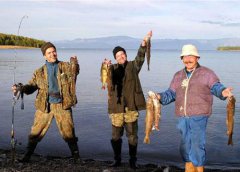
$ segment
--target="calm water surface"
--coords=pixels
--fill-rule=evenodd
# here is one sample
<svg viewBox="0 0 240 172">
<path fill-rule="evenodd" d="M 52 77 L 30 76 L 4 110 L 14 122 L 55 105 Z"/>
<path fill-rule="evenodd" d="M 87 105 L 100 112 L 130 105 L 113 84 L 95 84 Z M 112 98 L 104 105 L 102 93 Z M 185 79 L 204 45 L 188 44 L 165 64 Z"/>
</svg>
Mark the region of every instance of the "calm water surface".
<svg viewBox="0 0 240 172">
<path fill-rule="evenodd" d="M 107 112 L 107 91 L 101 90 L 100 75 L 100 68 L 102 60 L 107 56 L 114 61 L 111 50 L 90 50 L 68 49 L 59 49 L 58 54 L 59 60 L 68 61 L 70 56 L 77 55 L 79 60 L 81 70 L 77 82 L 77 88 L 78 104 L 73 110 L 73 115 L 76 133 L 79 139 L 79 143 L 80 153 L 83 158 L 91 158 L 105 160 L 112 160 L 113 153 L 110 145 L 111 133 L 111 124 Z M 222 83 L 227 86 L 232 86 L 237 100 L 235 121 L 234 136 L 233 135 L 234 146 L 227 146 L 226 126 L 225 122 L 226 114 L 226 102 L 215 98 L 213 106 L 213 114 L 209 119 L 207 130 L 207 166 L 212 167 L 240 167 L 240 106 L 239 102 L 240 98 L 240 52 L 200 51 L 200 64 L 212 68 L 220 78 Z M 174 114 L 174 103 L 173 103 L 162 108 L 162 116 L 159 132 L 154 132 L 151 136 L 151 144 L 147 145 L 143 144 L 145 111 L 140 111 L 139 124 L 139 136 L 138 159 L 140 163 L 148 163 L 182 165 L 182 161 L 178 149 L 180 137 L 176 127 L 177 119 Z M 167 51 L 153 50 L 150 67 L 150 71 L 147 71 L 147 67 L 145 63 L 140 73 L 140 77 L 145 95 L 150 90 L 158 92 L 167 89 L 174 73 L 184 67 L 179 58 L 180 51 Z M 11 115 L 12 105 L 12 94 L 10 90 L 13 80 L 14 58 L 15 53 L 14 50 L 0 50 L 0 137 L 0 148 L 6 149 L 10 148 Z M 24 96 L 25 110 L 20 110 L 20 102 L 18 102 L 15 108 L 15 121 L 16 139 L 23 144 L 17 146 L 17 150 L 25 150 L 27 139 L 34 117 L 34 106 L 35 94 L 28 96 Z M 27 83 L 31 77 L 34 70 L 44 64 L 44 60 L 39 49 L 34 49 L 30 50 L 17 50 L 16 67 L 16 82 Z M 67 145 L 61 137 L 56 126 L 55 119 L 52 124 L 43 140 L 39 144 L 36 150 L 38 154 L 57 156 L 70 156 L 70 152 Z M 124 135 L 123 152 L 123 160 L 128 161 L 128 149 L 126 137 Z M 137 50 L 128 50 L 128 59 L 132 60 L 136 54 Z"/>
</svg>

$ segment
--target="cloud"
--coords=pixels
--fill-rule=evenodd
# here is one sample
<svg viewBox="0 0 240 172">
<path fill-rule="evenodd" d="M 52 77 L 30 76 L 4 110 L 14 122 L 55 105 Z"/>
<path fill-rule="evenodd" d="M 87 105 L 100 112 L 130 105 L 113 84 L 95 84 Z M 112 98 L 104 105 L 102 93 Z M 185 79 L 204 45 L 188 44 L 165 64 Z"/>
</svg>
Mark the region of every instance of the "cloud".
<svg viewBox="0 0 240 172">
<path fill-rule="evenodd" d="M 240 26 L 240 22 L 227 22 L 213 21 L 201 21 L 201 23 L 204 23 L 214 25 L 218 25 L 226 27 L 239 27 Z"/>
<path fill-rule="evenodd" d="M 33 36 L 40 39 L 51 39 L 55 40 L 81 38 L 89 38 L 105 36 L 112 36 L 123 35 L 141 38 L 151 28 L 154 32 L 154 36 L 166 38 L 195 38 L 202 33 L 202 37 L 206 35 L 210 37 L 216 36 L 223 37 L 233 34 L 240 35 L 240 30 L 236 30 L 239 27 L 240 15 L 239 11 L 240 1 L 206 0 L 199 1 L 199 0 L 129 0 L 40 0 L 9 0 L 7 1 L 1 1 L 0 11 L 1 10 L 0 20 L 3 21 L 7 20 L 4 25 L 0 25 L 0 32 L 11 33 L 15 33 L 20 20 L 23 15 L 27 15 L 30 17 L 23 23 L 21 33 L 25 36 Z M 217 33 L 218 28 L 222 31 Z"/>
</svg>

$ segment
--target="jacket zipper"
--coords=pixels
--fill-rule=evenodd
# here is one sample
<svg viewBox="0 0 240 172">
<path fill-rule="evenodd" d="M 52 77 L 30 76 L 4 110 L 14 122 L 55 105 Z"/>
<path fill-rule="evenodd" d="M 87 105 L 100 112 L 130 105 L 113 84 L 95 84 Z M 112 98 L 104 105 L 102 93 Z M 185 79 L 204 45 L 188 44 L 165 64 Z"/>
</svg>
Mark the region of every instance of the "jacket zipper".
<svg viewBox="0 0 240 172">
<path fill-rule="evenodd" d="M 192 76 L 195 70 L 195 68 L 190 75 L 188 79 L 188 77 L 186 71 L 184 70 L 185 73 L 187 78 L 186 80 L 187 82 L 185 91 L 184 100 L 184 116 L 187 117 L 188 117 L 186 109 L 187 109 L 186 105 L 187 107 L 187 96 L 189 83 Z"/>
</svg>

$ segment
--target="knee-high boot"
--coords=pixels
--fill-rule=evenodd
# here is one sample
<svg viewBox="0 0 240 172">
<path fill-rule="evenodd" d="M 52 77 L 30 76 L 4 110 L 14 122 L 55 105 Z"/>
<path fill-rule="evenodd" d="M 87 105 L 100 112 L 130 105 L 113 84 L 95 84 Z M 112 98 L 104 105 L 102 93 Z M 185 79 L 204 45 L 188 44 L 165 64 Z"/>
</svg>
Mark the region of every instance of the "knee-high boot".
<svg viewBox="0 0 240 172">
<path fill-rule="evenodd" d="M 121 153 L 122 143 L 122 139 L 120 139 L 116 141 L 112 140 L 111 139 L 111 143 L 114 153 L 114 162 L 109 166 L 113 167 L 117 167 L 121 165 Z"/>
<path fill-rule="evenodd" d="M 27 152 L 25 153 L 23 158 L 18 161 L 23 162 L 29 162 L 30 159 L 32 154 L 33 154 L 36 147 L 38 143 L 37 141 L 31 141 L 29 140 L 27 148 Z"/>
<path fill-rule="evenodd" d="M 73 158 L 76 163 L 79 159 L 80 160 L 79 150 L 77 142 L 78 140 L 76 137 L 75 139 L 69 140 L 67 142 L 71 152 Z"/>
<path fill-rule="evenodd" d="M 129 162 L 130 168 L 135 169 L 139 168 L 138 167 L 136 163 L 137 159 L 136 155 L 137 153 L 137 145 L 138 144 L 134 145 L 129 144 L 129 153 L 130 157 Z"/>
</svg>

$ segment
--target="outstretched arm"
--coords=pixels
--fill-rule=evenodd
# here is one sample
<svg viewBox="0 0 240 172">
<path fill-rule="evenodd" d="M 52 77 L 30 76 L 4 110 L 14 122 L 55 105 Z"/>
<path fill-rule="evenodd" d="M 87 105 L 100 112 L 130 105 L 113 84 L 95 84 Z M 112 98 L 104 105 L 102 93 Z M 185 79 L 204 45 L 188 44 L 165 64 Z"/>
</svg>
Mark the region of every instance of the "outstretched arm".
<svg viewBox="0 0 240 172">
<path fill-rule="evenodd" d="M 160 93 L 155 93 L 151 91 L 147 94 L 149 94 L 149 97 L 153 98 L 151 99 L 157 98 L 159 100 L 162 105 L 166 105 L 171 103 L 171 102 L 175 101 L 176 95 L 176 93 L 172 90 L 170 88 L 165 91 Z"/>
<path fill-rule="evenodd" d="M 14 95 L 17 95 L 19 91 L 28 95 L 33 93 L 34 92 L 38 89 L 36 82 L 36 77 L 34 72 L 32 79 L 28 82 L 30 83 L 23 85 L 22 83 L 16 84 L 15 83 L 12 87 L 12 91 Z"/>
<path fill-rule="evenodd" d="M 222 100 L 224 100 L 228 97 L 231 97 L 233 95 L 231 91 L 233 90 L 231 87 L 227 88 L 222 84 L 219 82 L 218 82 L 214 84 L 211 89 L 211 93 Z"/>
<path fill-rule="evenodd" d="M 137 56 L 136 56 L 134 61 L 137 67 L 139 73 L 139 71 L 140 71 L 143 64 L 145 60 L 146 46 L 149 39 L 151 39 L 152 35 L 152 31 L 149 31 L 145 37 L 144 37 L 143 41 L 142 41 L 138 51 Z"/>
</svg>

